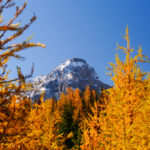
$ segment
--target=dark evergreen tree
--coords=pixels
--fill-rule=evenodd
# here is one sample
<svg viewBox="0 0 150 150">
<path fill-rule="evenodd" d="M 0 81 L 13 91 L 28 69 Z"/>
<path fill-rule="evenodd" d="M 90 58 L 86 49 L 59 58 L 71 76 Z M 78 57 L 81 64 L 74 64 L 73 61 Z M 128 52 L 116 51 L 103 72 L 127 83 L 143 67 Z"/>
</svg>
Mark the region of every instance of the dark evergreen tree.
<svg viewBox="0 0 150 150">
<path fill-rule="evenodd" d="M 62 122 L 59 125 L 59 131 L 58 133 L 62 135 L 64 140 L 63 139 L 63 143 L 65 146 L 64 150 L 65 149 L 69 149 L 76 145 L 79 145 L 79 139 L 81 139 L 78 134 L 80 133 L 79 128 L 79 121 L 74 121 L 73 114 L 74 116 L 74 108 L 71 102 L 67 102 L 69 103 L 65 103 L 63 107 L 63 111 L 61 115 Z"/>
</svg>

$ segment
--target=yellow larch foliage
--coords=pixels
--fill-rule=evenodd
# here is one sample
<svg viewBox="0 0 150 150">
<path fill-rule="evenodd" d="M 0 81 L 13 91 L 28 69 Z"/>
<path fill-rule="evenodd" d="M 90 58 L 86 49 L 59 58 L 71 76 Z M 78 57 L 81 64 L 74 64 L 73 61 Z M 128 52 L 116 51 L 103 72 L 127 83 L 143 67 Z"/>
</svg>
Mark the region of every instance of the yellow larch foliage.
<svg viewBox="0 0 150 150">
<path fill-rule="evenodd" d="M 88 86 L 87 86 L 84 92 L 84 99 L 87 106 L 88 107 L 90 107 L 90 103 L 91 95 L 90 87 Z"/>
<path fill-rule="evenodd" d="M 82 118 L 83 119 L 82 105 L 82 99 L 80 94 L 80 90 L 78 89 L 79 88 L 75 89 L 74 93 L 74 97 L 73 106 L 75 107 L 74 114 L 74 120 L 79 120 L 80 122 Z"/>
<path fill-rule="evenodd" d="M 99 150 L 104 150 L 105 148 L 103 142 L 105 137 L 101 134 L 102 130 L 101 126 L 105 126 L 106 122 L 106 109 L 105 109 L 108 102 L 108 93 L 104 91 L 100 94 L 103 95 L 103 99 L 100 98 L 100 100 L 95 101 L 93 106 L 90 107 L 92 113 L 88 114 L 88 117 L 84 118 L 82 122 L 81 127 L 82 133 L 83 131 L 82 137 L 81 144 L 82 142 L 81 149 L 84 150 L 92 150 L 90 149 L 96 150 L 101 149 Z"/>
<path fill-rule="evenodd" d="M 107 117 L 107 122 L 106 126 L 109 133 L 108 142 L 106 138 L 106 145 L 112 149 L 139 149 L 146 149 L 150 147 L 149 142 L 149 136 L 150 130 L 144 130 L 150 127 L 146 122 L 145 119 L 148 120 L 148 115 L 150 112 L 144 108 L 149 106 L 150 86 L 149 81 L 149 77 L 145 77 L 148 73 L 142 71 L 139 67 L 137 63 L 140 62 L 146 62 L 147 57 L 142 54 L 142 50 L 140 46 L 137 56 L 131 57 L 133 49 L 130 49 L 130 42 L 128 32 L 128 28 L 126 28 L 126 36 L 123 36 L 127 42 L 127 47 L 120 47 L 118 44 L 118 49 L 121 49 L 126 55 L 126 59 L 123 63 L 119 58 L 117 54 L 116 59 L 116 64 L 111 64 L 113 74 L 111 74 L 112 78 L 114 82 L 114 87 L 108 90 L 109 94 L 109 102 L 106 108 L 107 112 L 106 119 Z M 105 131 L 103 134 L 105 137 Z"/>
<path fill-rule="evenodd" d="M 30 75 L 24 76 L 23 75 L 20 68 L 18 66 L 17 69 L 18 77 L 14 79 L 10 79 L 9 80 L 8 75 L 10 71 L 7 71 L 7 66 L 8 62 L 11 57 L 14 57 L 18 59 L 23 59 L 23 57 L 19 56 L 18 53 L 19 52 L 24 49 L 37 46 L 46 47 L 42 44 L 38 43 L 39 44 L 31 43 L 27 40 L 22 41 L 24 42 L 14 43 L 16 38 L 20 37 L 30 26 L 36 19 L 36 16 L 34 16 L 30 19 L 28 23 L 24 25 L 20 25 L 20 23 L 18 23 L 18 18 L 22 13 L 26 7 L 27 3 L 26 2 L 20 7 L 16 7 L 16 4 L 11 0 L 2 0 L 4 1 L 0 1 L 0 24 L 1 22 L 0 29 L 0 33 L 1 31 L 0 38 L 0 149 L 9 150 L 26 149 L 26 147 L 24 141 L 29 130 L 28 126 L 26 123 L 31 107 L 30 101 L 26 98 L 25 94 L 28 88 L 26 82 L 25 84 L 25 79 L 31 76 L 32 76 L 33 71 L 33 67 Z M 16 10 L 14 15 L 10 16 L 10 18 L 4 18 L 4 21 L 3 18 L 3 14 L 6 10 L 11 8 Z"/>
<path fill-rule="evenodd" d="M 99 112 L 97 103 L 95 101 L 95 104 L 92 110 L 92 111 L 94 115 L 94 116 L 90 114 L 88 118 L 85 118 L 84 123 L 83 121 L 82 126 L 81 128 L 83 132 L 82 139 L 81 144 L 82 142 L 81 149 L 84 150 L 96 150 L 100 148 L 100 146 L 99 141 L 101 140 L 99 135 L 100 133 L 100 126 L 102 125 L 100 121 L 101 117 L 96 115 L 99 115 Z"/>
<path fill-rule="evenodd" d="M 107 105 L 104 105 L 103 109 L 97 113 L 97 107 L 92 108 L 93 115 L 90 115 L 90 120 L 85 120 L 84 122 L 86 126 L 83 126 L 83 137 L 84 141 L 82 147 L 84 150 L 91 146 L 93 150 L 94 149 L 110 149 L 115 150 L 120 149 L 124 150 L 131 149 L 131 150 L 135 149 L 139 150 L 144 149 L 150 149 L 150 125 L 149 121 L 150 109 L 150 79 L 148 73 L 142 71 L 138 66 L 138 62 L 147 62 L 148 58 L 142 54 L 142 49 L 140 47 L 136 56 L 132 57 L 133 49 L 130 49 L 130 42 L 128 32 L 128 28 L 126 28 L 126 36 L 123 36 L 127 43 L 127 47 L 122 47 L 118 45 L 118 49 L 122 49 L 126 56 L 125 61 L 121 61 L 116 54 L 116 64 L 110 63 L 111 67 L 109 70 L 111 70 L 110 74 L 114 83 L 114 87 L 110 88 L 111 89 L 106 90 L 107 96 L 103 96 L 103 102 Z M 100 129 L 100 131 L 95 130 L 95 126 L 96 124 L 96 129 Z"/>
<path fill-rule="evenodd" d="M 55 150 L 59 149 L 58 147 L 58 143 L 57 138 L 59 138 L 59 136 L 57 134 L 57 130 L 56 126 L 58 121 L 59 121 L 56 116 L 56 104 L 54 100 L 52 99 L 48 100 L 47 100 L 39 105 L 38 104 L 34 104 L 33 109 L 32 109 L 29 117 L 28 118 L 28 124 L 31 131 L 29 134 L 28 132 L 26 144 L 28 146 L 27 149 L 36 150 L 46 149 L 48 150 L 57 149 Z"/>
</svg>

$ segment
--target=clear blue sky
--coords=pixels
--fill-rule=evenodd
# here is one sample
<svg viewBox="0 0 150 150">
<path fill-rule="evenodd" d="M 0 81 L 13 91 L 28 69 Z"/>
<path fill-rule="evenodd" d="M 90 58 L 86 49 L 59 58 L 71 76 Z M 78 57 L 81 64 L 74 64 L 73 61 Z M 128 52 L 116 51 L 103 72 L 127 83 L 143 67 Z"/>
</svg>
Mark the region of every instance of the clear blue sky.
<svg viewBox="0 0 150 150">
<path fill-rule="evenodd" d="M 57 66 L 62 62 L 69 58 L 78 57 L 85 59 L 89 64 L 94 67 L 101 80 L 106 83 L 112 84 L 110 77 L 105 73 L 107 72 L 106 68 L 109 62 L 114 62 L 116 51 L 116 43 L 120 43 L 122 45 L 126 45 L 125 41 L 121 38 L 121 33 L 125 34 L 125 28 L 127 24 L 129 28 L 131 40 L 131 45 L 136 49 L 140 44 L 143 49 L 143 53 L 150 57 L 150 0 L 42 0 L 28 0 L 28 4 L 26 9 L 21 18 L 26 22 L 32 15 L 34 11 L 37 17 L 37 21 L 30 27 L 20 39 L 21 40 L 25 39 L 34 33 L 34 38 L 31 40 L 34 42 L 40 42 L 46 45 L 46 49 L 38 48 L 33 48 L 20 53 L 21 55 L 26 57 L 26 61 L 19 61 L 12 58 L 9 64 L 9 69 L 12 70 L 11 77 L 14 77 L 16 74 L 16 67 L 17 65 L 21 67 L 24 74 L 28 74 L 33 63 L 35 63 L 35 69 L 34 76 L 48 74 Z M 142 66 L 145 71 L 150 71 L 150 64 L 142 65 Z M 9 11 L 8 12 L 7 17 L 11 15 Z M 18 3 L 24 2 L 22 0 Z"/>
</svg>

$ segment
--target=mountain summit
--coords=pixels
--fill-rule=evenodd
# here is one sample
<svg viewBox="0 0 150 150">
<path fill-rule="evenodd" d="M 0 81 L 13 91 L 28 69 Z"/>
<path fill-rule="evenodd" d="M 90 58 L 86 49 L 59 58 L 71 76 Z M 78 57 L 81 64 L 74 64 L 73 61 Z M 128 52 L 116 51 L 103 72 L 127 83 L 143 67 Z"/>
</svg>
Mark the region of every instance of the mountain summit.
<svg viewBox="0 0 150 150">
<path fill-rule="evenodd" d="M 44 91 L 45 91 L 45 99 L 55 97 L 57 100 L 62 92 L 66 92 L 66 88 L 68 87 L 72 87 L 73 89 L 80 88 L 78 89 L 83 90 L 88 86 L 89 86 L 93 89 L 95 89 L 98 93 L 102 87 L 103 88 L 105 89 L 111 87 L 99 80 L 99 78 L 93 67 L 89 66 L 85 60 L 80 58 L 73 58 L 67 60 L 61 64 L 49 74 L 48 75 L 40 76 L 39 76 L 32 80 L 34 90 L 30 95 L 33 99 L 39 97 L 41 92 Z"/>
</svg>

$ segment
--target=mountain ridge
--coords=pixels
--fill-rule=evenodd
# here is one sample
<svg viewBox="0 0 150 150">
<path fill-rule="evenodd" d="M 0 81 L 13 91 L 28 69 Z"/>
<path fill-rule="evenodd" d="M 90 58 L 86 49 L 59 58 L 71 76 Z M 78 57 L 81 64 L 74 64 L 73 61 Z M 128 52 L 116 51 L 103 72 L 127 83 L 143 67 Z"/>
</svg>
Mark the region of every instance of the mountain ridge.
<svg viewBox="0 0 150 150">
<path fill-rule="evenodd" d="M 29 82 L 33 83 L 33 90 L 30 94 L 29 92 L 30 97 L 34 99 L 39 98 L 41 93 L 45 90 L 45 94 L 44 99 L 48 99 L 54 97 L 57 99 L 59 99 L 61 93 L 64 92 L 65 94 L 67 87 L 71 87 L 74 89 L 78 88 L 82 91 L 83 90 L 88 86 L 98 92 L 100 92 L 101 88 L 108 89 L 106 88 L 110 88 L 110 86 L 102 82 L 99 78 L 94 68 L 89 65 L 84 59 L 80 58 L 70 58 L 72 59 L 67 59 L 67 60 L 63 62 L 48 74 L 47 75 L 39 76 L 35 77 L 32 81 Z"/>
</svg>

